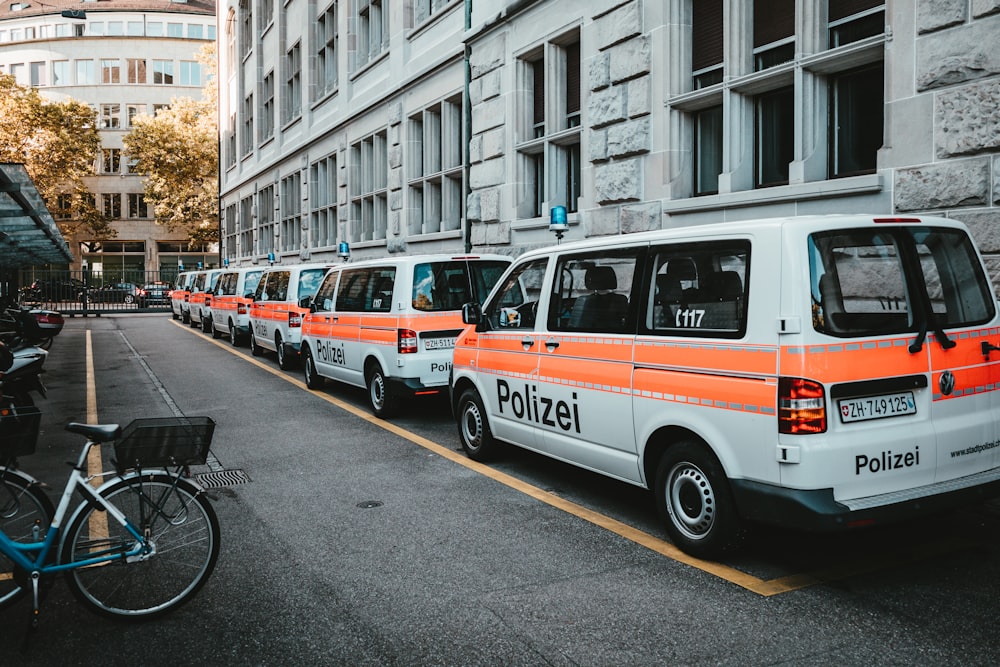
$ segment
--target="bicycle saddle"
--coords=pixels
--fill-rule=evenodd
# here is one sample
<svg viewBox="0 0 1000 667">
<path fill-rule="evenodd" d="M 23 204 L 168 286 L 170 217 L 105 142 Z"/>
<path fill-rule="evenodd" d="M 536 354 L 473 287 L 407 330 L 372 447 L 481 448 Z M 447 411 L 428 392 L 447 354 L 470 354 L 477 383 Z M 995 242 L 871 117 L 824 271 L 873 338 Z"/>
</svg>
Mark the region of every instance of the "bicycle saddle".
<svg viewBox="0 0 1000 667">
<path fill-rule="evenodd" d="M 101 443 L 117 439 L 121 433 L 121 426 L 117 424 L 95 425 L 73 422 L 66 425 L 66 430 L 87 437 L 90 441 Z"/>
</svg>

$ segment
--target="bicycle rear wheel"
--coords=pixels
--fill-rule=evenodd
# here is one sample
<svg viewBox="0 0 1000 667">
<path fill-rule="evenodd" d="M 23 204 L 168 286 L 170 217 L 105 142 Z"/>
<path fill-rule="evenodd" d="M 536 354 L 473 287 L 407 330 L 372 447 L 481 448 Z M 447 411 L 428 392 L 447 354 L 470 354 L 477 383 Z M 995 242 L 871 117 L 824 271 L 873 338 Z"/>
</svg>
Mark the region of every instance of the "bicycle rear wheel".
<svg viewBox="0 0 1000 667">
<path fill-rule="evenodd" d="M 0 528 L 13 541 L 23 543 L 42 541 L 54 514 L 54 509 L 50 499 L 33 479 L 21 473 L 0 466 Z M 9 558 L 0 552 L 0 608 L 12 603 L 29 590 L 26 578 L 27 573 L 17 568 Z"/>
<path fill-rule="evenodd" d="M 215 513 L 208 500 L 195 485 L 161 472 L 130 476 L 107 484 L 99 491 L 102 497 L 123 512 L 133 526 L 146 537 L 150 551 L 149 555 L 130 562 L 120 559 L 97 565 L 79 567 L 67 572 L 68 585 L 77 597 L 99 614 L 121 619 L 144 620 L 165 614 L 191 599 L 205 583 L 213 570 L 219 551 L 219 524 Z M 107 513 L 84 503 L 76 512 L 64 541 L 61 562 L 68 563 L 89 559 L 98 555 L 133 550 L 137 540 Z"/>
</svg>

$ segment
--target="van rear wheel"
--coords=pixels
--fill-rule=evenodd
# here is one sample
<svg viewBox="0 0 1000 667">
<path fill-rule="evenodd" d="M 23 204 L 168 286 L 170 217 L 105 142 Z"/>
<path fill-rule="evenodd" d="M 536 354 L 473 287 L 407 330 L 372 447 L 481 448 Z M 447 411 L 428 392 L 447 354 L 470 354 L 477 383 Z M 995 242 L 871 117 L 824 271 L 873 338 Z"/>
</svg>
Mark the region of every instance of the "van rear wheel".
<svg viewBox="0 0 1000 667">
<path fill-rule="evenodd" d="M 251 354 L 256 357 L 262 356 L 263 350 L 256 341 L 255 336 L 252 330 L 249 337 L 249 343 Z"/>
<path fill-rule="evenodd" d="M 235 325 L 230 321 L 228 327 L 229 341 L 233 347 L 240 347 L 240 338 L 239 333 Z"/>
<path fill-rule="evenodd" d="M 304 379 L 305 383 L 308 388 L 313 390 L 322 388 L 324 383 L 323 377 L 318 374 L 312 354 L 308 347 L 303 351 L 304 357 L 303 363 Z"/>
<path fill-rule="evenodd" d="M 476 390 L 470 388 L 461 393 L 457 406 L 457 424 L 461 444 L 468 457 L 473 460 L 482 462 L 491 459 L 499 449 L 499 445 L 492 435 L 481 398 Z"/>
<path fill-rule="evenodd" d="M 287 370 L 292 368 L 294 364 L 294 358 L 288 354 L 280 333 L 275 333 L 275 347 L 279 368 L 283 370 Z"/>
<path fill-rule="evenodd" d="M 375 416 L 384 419 L 392 416 L 397 410 L 397 400 L 392 394 L 382 368 L 376 361 L 368 366 L 366 373 L 366 382 L 370 406 Z"/>
<path fill-rule="evenodd" d="M 742 539 L 744 531 L 725 473 L 716 458 L 702 445 L 687 441 L 671 446 L 659 461 L 655 481 L 655 494 L 658 513 L 665 522 L 667 531 L 673 543 L 687 553 L 700 558 L 715 558 L 735 548 Z"/>
</svg>

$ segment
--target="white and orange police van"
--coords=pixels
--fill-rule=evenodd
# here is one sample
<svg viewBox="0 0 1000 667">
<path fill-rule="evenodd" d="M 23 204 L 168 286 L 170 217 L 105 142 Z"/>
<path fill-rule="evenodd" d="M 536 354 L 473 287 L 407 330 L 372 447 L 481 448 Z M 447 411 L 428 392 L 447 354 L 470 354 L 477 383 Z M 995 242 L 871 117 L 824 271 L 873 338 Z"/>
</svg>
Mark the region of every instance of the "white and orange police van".
<svg viewBox="0 0 1000 667">
<path fill-rule="evenodd" d="M 216 282 L 211 301 L 211 323 L 213 339 L 227 335 L 232 346 L 237 347 L 249 334 L 249 312 L 257 286 L 264 271 L 264 267 L 241 267 L 224 270 Z"/>
<path fill-rule="evenodd" d="M 249 341 L 252 354 L 259 357 L 266 350 L 275 351 L 280 369 L 290 369 L 299 359 L 303 316 L 309 311 L 302 303 L 311 299 L 331 264 L 307 264 L 271 266 L 265 269 L 257 285 L 249 311 Z"/>
<path fill-rule="evenodd" d="M 327 274 L 312 300 L 302 328 L 302 347 L 305 381 L 310 388 L 319 388 L 326 378 L 367 389 L 370 406 L 376 416 L 385 417 L 393 413 L 402 397 L 447 393 L 455 339 L 463 328 L 461 310 L 464 303 L 482 300 L 512 260 L 508 257 L 497 255 L 464 256 L 422 255 L 371 260 L 338 266 Z"/>
<path fill-rule="evenodd" d="M 178 274 L 176 282 L 176 287 L 170 292 L 172 315 L 172 319 L 181 319 L 184 323 L 188 323 L 189 319 L 188 308 L 188 301 L 190 293 L 190 286 L 193 281 L 196 271 L 186 271 Z"/>
<path fill-rule="evenodd" d="M 204 333 L 209 333 L 211 329 L 211 316 L 212 294 L 217 280 L 223 269 L 211 269 L 197 272 L 191 285 L 188 300 L 188 312 L 189 318 L 188 323 L 193 327 L 200 327 Z"/>
<path fill-rule="evenodd" d="M 482 307 L 472 304 L 462 313 L 468 325 L 455 348 L 452 395 L 462 446 L 477 461 L 495 454 L 498 442 L 511 443 L 654 491 L 657 507 L 675 544 L 695 556 L 714 557 L 737 544 L 747 523 L 761 522 L 812 530 L 858 527 L 976 501 L 1000 493 L 1000 325 L 994 293 L 976 247 L 963 224 L 943 218 L 841 215 L 748 221 L 683 228 L 572 243 L 525 253 L 508 271 Z"/>
</svg>

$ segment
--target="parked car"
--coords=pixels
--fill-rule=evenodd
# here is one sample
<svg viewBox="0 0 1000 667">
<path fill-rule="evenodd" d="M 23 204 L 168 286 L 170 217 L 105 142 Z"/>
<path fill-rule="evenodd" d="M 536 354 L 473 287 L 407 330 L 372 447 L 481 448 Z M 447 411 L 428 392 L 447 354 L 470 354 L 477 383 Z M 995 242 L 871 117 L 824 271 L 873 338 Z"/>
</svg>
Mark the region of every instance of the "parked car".
<svg viewBox="0 0 1000 667">
<path fill-rule="evenodd" d="M 83 282 L 76 279 L 69 278 L 58 280 L 34 280 L 30 286 L 21 289 L 21 302 L 40 301 L 54 301 L 77 300 L 85 286 Z"/>
<path fill-rule="evenodd" d="M 158 281 L 145 284 L 141 289 L 138 300 L 140 307 L 145 307 L 153 305 L 171 305 L 171 299 L 170 294 L 172 287 L 169 283 Z"/>
<path fill-rule="evenodd" d="M 137 302 L 140 296 L 141 290 L 136 284 L 130 283 L 115 283 L 105 285 L 99 288 L 89 290 L 88 295 L 90 303 L 117 303 L 132 304 Z"/>
</svg>

